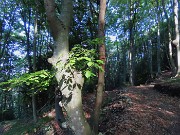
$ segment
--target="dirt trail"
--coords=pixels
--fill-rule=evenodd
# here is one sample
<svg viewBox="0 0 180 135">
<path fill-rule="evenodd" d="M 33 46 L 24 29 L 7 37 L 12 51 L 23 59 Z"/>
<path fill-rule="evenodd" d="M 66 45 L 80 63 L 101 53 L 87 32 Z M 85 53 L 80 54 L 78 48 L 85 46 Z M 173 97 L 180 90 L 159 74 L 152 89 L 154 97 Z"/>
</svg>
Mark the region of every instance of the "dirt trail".
<svg viewBox="0 0 180 135">
<path fill-rule="evenodd" d="M 110 111 L 105 110 L 101 125 L 100 126 L 100 130 L 107 135 L 180 135 L 180 98 L 175 97 L 171 97 L 160 93 L 153 89 L 153 85 L 141 85 L 143 86 L 129 87 L 122 91 L 124 92 L 117 91 L 109 92 L 109 95 L 113 95 L 112 93 L 116 92 L 116 96 L 122 95 L 129 99 L 131 99 L 129 107 L 128 105 L 123 111 L 121 106 L 119 109 L 117 106 L 114 111 L 110 110 Z M 117 97 L 117 101 L 114 101 L 114 106 L 119 103 L 118 99 Z M 107 132 L 103 132 L 104 129 Z M 123 94 L 120 93 L 122 92 Z"/>
</svg>

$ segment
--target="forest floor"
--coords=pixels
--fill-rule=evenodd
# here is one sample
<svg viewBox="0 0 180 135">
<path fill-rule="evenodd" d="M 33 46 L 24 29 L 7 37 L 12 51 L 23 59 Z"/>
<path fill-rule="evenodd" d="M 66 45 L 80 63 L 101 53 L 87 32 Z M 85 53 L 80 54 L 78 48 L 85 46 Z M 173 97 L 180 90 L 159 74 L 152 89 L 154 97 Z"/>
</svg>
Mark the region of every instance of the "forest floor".
<svg viewBox="0 0 180 135">
<path fill-rule="evenodd" d="M 113 93 L 113 94 L 117 95 L 113 102 L 110 103 L 103 108 L 103 116 L 101 120 L 100 127 L 100 131 L 106 135 L 180 135 L 180 98 L 175 97 L 171 97 L 167 95 L 160 93 L 153 89 L 152 85 L 141 86 L 131 87 L 124 89 L 122 93 L 118 91 L 109 92 L 109 95 Z M 125 98 L 125 101 L 121 100 Z"/>
<path fill-rule="evenodd" d="M 148 85 L 144 85 L 129 87 L 123 89 L 111 91 L 112 92 L 107 92 L 107 98 L 114 98 L 112 101 L 103 107 L 103 113 L 99 128 L 101 132 L 107 135 L 180 135 L 180 97 L 170 96 L 167 94 L 160 93 L 157 89 L 154 89 L 156 85 L 160 88 L 162 93 L 163 90 L 167 91 L 171 91 L 174 87 L 176 91 L 180 91 L 180 83 L 173 83 L 168 80 L 169 83 L 167 83 L 167 79 L 171 76 L 169 72 L 164 72 L 161 76 L 152 83 Z M 167 87 L 163 87 L 168 85 L 168 90 Z"/>
<path fill-rule="evenodd" d="M 174 83 L 167 83 L 166 79 L 169 77 L 169 73 L 166 72 L 152 83 L 147 85 L 134 86 L 105 92 L 104 101 L 102 108 L 102 112 L 100 118 L 99 128 L 99 132 L 103 133 L 103 135 L 180 135 L 180 97 L 170 96 L 168 94 L 164 94 L 154 89 L 154 85 L 158 85 L 158 89 L 162 87 L 166 84 L 170 88 L 174 87 Z M 89 119 L 93 111 L 95 96 L 94 94 L 86 94 L 83 99 L 84 109 L 86 118 Z M 5 131 L 6 126 L 7 132 L 0 132 L 0 134 L 3 133 L 6 135 L 11 129 L 8 129 L 8 124 L 3 124 L 0 129 Z M 53 119 L 45 124 L 47 128 L 48 123 L 55 129 L 57 125 Z M 180 90 L 180 83 L 175 83 L 176 90 Z M 62 130 L 56 130 L 59 135 L 63 135 Z M 36 135 L 40 132 L 33 133 L 25 135 Z"/>
</svg>

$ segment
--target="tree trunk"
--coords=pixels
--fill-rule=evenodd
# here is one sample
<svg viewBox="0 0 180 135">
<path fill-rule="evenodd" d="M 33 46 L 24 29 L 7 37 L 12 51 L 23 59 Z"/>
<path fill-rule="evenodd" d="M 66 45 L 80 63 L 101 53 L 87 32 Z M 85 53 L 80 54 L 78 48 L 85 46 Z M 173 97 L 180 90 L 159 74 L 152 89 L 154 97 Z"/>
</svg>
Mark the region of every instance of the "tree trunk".
<svg viewBox="0 0 180 135">
<path fill-rule="evenodd" d="M 168 28 L 168 43 L 169 53 L 170 65 L 172 73 L 172 76 L 175 76 L 176 74 L 176 68 L 173 58 L 172 46 L 171 39 L 170 23 L 170 21 L 168 17 L 168 15 L 166 11 L 164 0 L 162 0 L 163 9 L 164 11 L 165 17 L 167 21 L 167 26 L 168 24 L 167 28 L 168 26 L 167 30 Z"/>
<path fill-rule="evenodd" d="M 99 46 L 99 59 L 103 61 L 104 63 L 102 66 L 102 68 L 104 71 L 99 70 L 98 81 L 98 83 L 96 95 L 95 107 L 94 114 L 94 122 L 93 120 L 94 124 L 93 129 L 95 133 L 98 133 L 99 118 L 100 112 L 101 107 L 103 99 L 103 93 L 105 82 L 104 73 L 105 69 L 105 40 L 104 42 L 105 35 L 104 28 L 105 24 L 105 20 L 106 4 L 106 0 L 100 0 L 100 9 L 99 14 L 98 31 L 98 37 L 101 39 L 103 39 L 103 43 L 100 43 Z"/>
<path fill-rule="evenodd" d="M 37 120 L 37 115 L 36 110 L 37 112 L 36 107 L 36 97 L 34 93 L 32 95 L 32 101 L 33 115 L 33 120 L 36 124 Z"/>
<path fill-rule="evenodd" d="M 33 72 L 37 71 L 36 70 L 36 46 L 37 32 L 37 14 L 36 12 L 34 23 L 34 32 L 33 47 Z M 32 96 L 32 102 L 33 114 L 33 118 L 34 122 L 37 122 L 37 116 L 36 101 L 36 96 L 33 91 Z"/>
<path fill-rule="evenodd" d="M 44 0 L 45 7 L 47 16 L 51 31 L 54 41 L 55 46 L 53 56 L 47 60 L 49 61 L 48 62 L 52 64 L 56 70 L 56 77 L 58 84 L 59 89 L 62 93 L 63 98 L 62 99 L 62 106 L 66 112 L 67 116 L 66 121 L 68 126 L 71 130 L 72 132 L 68 134 L 87 135 L 91 135 L 91 132 L 89 124 L 87 122 L 83 112 L 82 101 L 82 97 L 81 92 L 84 81 L 84 78 L 82 77 L 82 73 L 71 69 L 64 69 L 64 67 L 63 67 L 66 62 L 68 58 L 69 48 L 69 30 L 72 18 L 73 8 L 72 0 L 66 0 L 62 1 L 61 5 L 62 9 L 61 8 L 61 13 L 58 18 L 56 12 L 56 4 L 54 0 Z M 61 112 L 56 110 L 56 116 L 61 114 L 57 114 L 57 112 Z"/>
<path fill-rule="evenodd" d="M 56 119 L 58 123 L 58 124 L 65 128 L 64 126 L 65 126 L 67 125 L 62 125 L 64 124 L 61 124 L 65 122 L 65 118 L 62 110 L 62 105 L 60 104 L 62 100 L 62 93 L 59 88 L 60 87 L 56 87 L 55 94 L 56 95 L 55 98 L 55 105 Z"/>
<path fill-rule="evenodd" d="M 151 80 L 153 78 L 153 74 L 152 63 L 152 42 L 150 39 L 148 42 L 148 66 Z"/>
<path fill-rule="evenodd" d="M 91 135 L 91 130 L 89 124 L 88 124 L 84 115 L 82 103 L 82 92 L 81 94 L 83 83 L 84 83 L 84 79 L 81 72 L 73 71 L 72 71 L 68 73 L 65 70 L 61 82 L 62 84 L 60 89 L 62 90 L 63 98 L 62 102 L 63 104 L 68 117 L 67 119 L 68 125 L 75 134 L 80 135 Z M 63 82 L 69 82 L 68 84 Z M 70 81 L 72 78 L 72 82 Z"/>
<path fill-rule="evenodd" d="M 156 0 L 157 6 L 157 30 L 158 28 L 157 35 L 157 74 L 158 76 L 161 72 L 161 65 L 160 50 L 160 15 L 159 4 L 158 0 Z"/>
<path fill-rule="evenodd" d="M 28 62 L 28 67 L 29 65 L 28 69 L 29 67 L 29 72 L 32 72 L 32 64 L 30 54 L 31 50 L 30 49 L 31 45 L 30 47 L 30 31 L 31 17 L 31 9 L 29 9 L 28 12 L 28 21 L 27 21 L 26 14 L 25 10 L 23 13 L 23 10 L 21 14 L 24 24 L 24 26 L 26 37 L 27 51 L 26 49 L 27 55 L 27 57 L 26 55 Z M 29 23 L 27 25 L 27 22 Z M 26 26 L 28 25 L 28 27 Z"/>
<path fill-rule="evenodd" d="M 123 53 L 122 51 L 123 55 L 123 70 L 122 79 L 122 83 L 126 83 L 126 79 L 127 67 L 127 58 L 126 60 L 127 55 L 127 51 L 125 47 L 125 42 L 122 46 Z"/>
<path fill-rule="evenodd" d="M 179 38 L 179 31 L 178 24 L 179 26 L 178 17 L 178 0 L 174 0 L 174 14 L 175 28 L 175 40 L 173 40 L 173 44 L 176 46 L 177 50 L 177 75 L 179 75 L 180 73 L 180 53 Z"/>
<path fill-rule="evenodd" d="M 21 14 L 22 19 L 24 23 L 24 28 L 26 36 L 26 40 L 27 48 L 26 53 L 27 51 L 27 57 L 26 55 L 28 63 L 29 73 L 33 71 L 35 71 L 36 57 L 35 58 L 36 54 L 36 30 L 34 27 L 34 39 L 33 43 L 34 41 L 33 46 L 33 65 L 32 65 L 30 53 L 31 53 L 30 44 L 30 32 L 31 16 L 31 10 L 28 6 L 27 8 L 26 6 L 27 10 L 23 10 L 20 12 Z M 35 98 L 36 100 L 34 93 L 32 93 L 31 98 L 32 96 L 31 102 L 32 100 L 32 104 L 33 118 L 34 122 L 37 122 L 36 106 L 36 102 Z M 35 22 L 35 26 L 34 26 L 35 28 L 37 24 L 36 24 L 37 22 Z M 37 18 L 38 17 L 35 17 L 35 21 Z M 28 18 L 27 16 L 26 14 L 28 14 Z M 27 26 L 28 24 L 28 28 Z"/>
<path fill-rule="evenodd" d="M 134 14 L 133 9 L 133 5 L 131 0 L 130 3 L 130 24 L 129 28 L 130 27 L 129 29 L 130 33 L 129 31 L 130 38 L 129 36 L 130 44 L 129 59 L 129 81 L 132 86 L 134 85 L 134 28 L 133 30 L 134 26 L 134 24 L 133 17 L 134 19 L 133 14 Z"/>
</svg>

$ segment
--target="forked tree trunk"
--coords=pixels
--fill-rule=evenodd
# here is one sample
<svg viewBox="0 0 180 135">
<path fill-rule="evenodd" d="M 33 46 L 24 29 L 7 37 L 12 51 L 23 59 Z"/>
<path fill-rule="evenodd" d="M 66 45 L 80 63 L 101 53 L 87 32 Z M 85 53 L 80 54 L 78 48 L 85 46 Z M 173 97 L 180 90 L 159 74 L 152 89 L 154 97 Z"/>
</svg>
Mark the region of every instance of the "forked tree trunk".
<svg viewBox="0 0 180 135">
<path fill-rule="evenodd" d="M 100 9 L 99 14 L 98 31 L 98 37 L 104 41 L 101 44 L 100 42 L 99 49 L 99 59 L 103 61 L 104 63 L 103 65 L 102 63 L 102 68 L 104 71 L 99 70 L 98 81 L 98 83 L 96 95 L 95 108 L 94 112 L 93 131 L 96 133 L 98 133 L 98 130 L 100 111 L 103 99 L 103 92 L 105 85 L 104 70 L 105 72 L 105 44 L 104 40 L 105 36 L 104 28 L 105 24 L 105 20 L 106 4 L 106 0 L 100 0 Z"/>
<path fill-rule="evenodd" d="M 84 82 L 84 78 L 82 77 L 82 73 L 71 69 L 67 70 L 63 68 L 63 67 L 66 62 L 68 58 L 69 48 L 69 30 L 72 18 L 73 8 L 73 0 L 65 0 L 61 1 L 62 6 L 61 4 L 62 10 L 61 8 L 61 13 L 58 18 L 56 12 L 56 5 L 55 0 L 44 0 L 46 11 L 47 16 L 51 31 L 54 41 L 55 46 L 53 55 L 52 57 L 48 59 L 48 62 L 52 64 L 56 70 L 56 77 L 58 84 L 60 90 L 61 90 L 63 98 L 62 101 L 62 105 L 67 114 L 67 118 L 66 120 L 68 127 L 72 130 L 72 134 L 81 135 L 91 135 L 91 132 L 89 124 L 87 122 L 83 112 L 82 101 L 82 97 L 81 93 L 83 84 Z M 58 111 L 57 112 L 56 110 L 56 115 L 61 115 L 57 113 Z"/>
</svg>

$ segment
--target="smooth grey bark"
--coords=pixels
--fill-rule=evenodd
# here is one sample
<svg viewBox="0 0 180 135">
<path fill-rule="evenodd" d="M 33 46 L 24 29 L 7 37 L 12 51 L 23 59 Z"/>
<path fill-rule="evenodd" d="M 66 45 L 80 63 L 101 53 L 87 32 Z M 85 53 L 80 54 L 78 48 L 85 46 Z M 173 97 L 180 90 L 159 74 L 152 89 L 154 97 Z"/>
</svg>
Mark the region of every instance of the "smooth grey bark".
<svg viewBox="0 0 180 135">
<path fill-rule="evenodd" d="M 52 64 L 56 70 L 56 77 L 60 91 L 62 92 L 63 99 L 62 100 L 62 106 L 66 112 L 67 114 L 66 123 L 67 121 L 68 127 L 72 130 L 72 134 L 83 135 L 91 135 L 91 132 L 89 124 L 87 122 L 83 112 L 82 101 L 82 97 L 81 92 L 84 81 L 84 79 L 81 72 L 77 72 L 76 70 L 70 69 L 64 69 L 64 66 L 67 61 L 68 57 L 69 49 L 69 31 L 72 18 L 73 10 L 73 0 L 65 0 L 61 1 L 61 12 L 57 17 L 56 8 L 56 4 L 54 0 L 44 0 L 47 18 L 49 23 L 55 46 L 54 48 L 54 52 L 52 57 L 48 59 L 48 62 Z M 55 115 L 59 115 L 61 114 L 57 114 Z"/>
<path fill-rule="evenodd" d="M 174 15 L 175 29 L 175 40 L 172 41 L 172 43 L 176 46 L 177 50 L 176 54 L 177 52 L 177 71 L 176 75 L 179 75 L 180 73 L 180 53 L 179 38 L 179 27 L 178 12 L 178 0 L 174 0 L 173 3 L 174 1 Z"/>
</svg>

